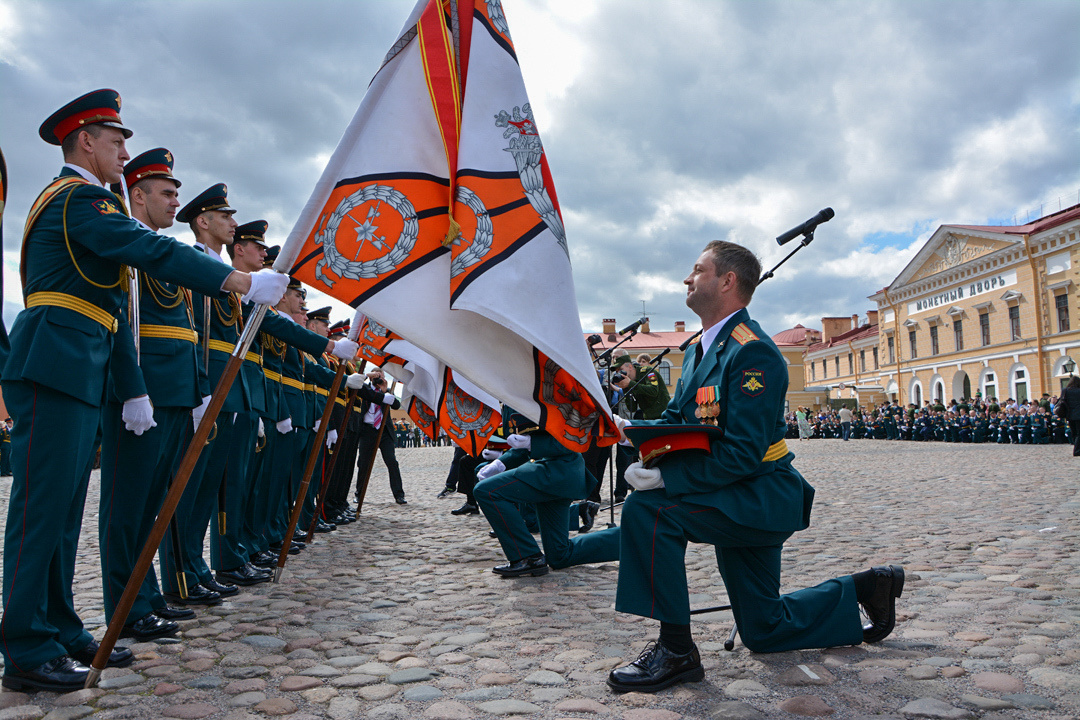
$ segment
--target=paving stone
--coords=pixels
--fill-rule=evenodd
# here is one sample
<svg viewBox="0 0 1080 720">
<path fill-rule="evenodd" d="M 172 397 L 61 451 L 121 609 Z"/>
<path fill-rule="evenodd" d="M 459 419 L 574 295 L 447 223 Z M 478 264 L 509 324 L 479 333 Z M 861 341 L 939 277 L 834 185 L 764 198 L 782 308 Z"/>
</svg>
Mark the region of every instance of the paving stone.
<svg viewBox="0 0 1080 720">
<path fill-rule="evenodd" d="M 0 720 L 38 720 L 45 716 L 45 711 L 41 708 L 35 705 L 24 704 L 7 707 L 0 711 Z"/>
<path fill-rule="evenodd" d="M 71 706 L 57 707 L 44 716 L 44 720 L 75 720 L 92 715 L 96 710 L 88 705 L 75 705 Z"/>
<path fill-rule="evenodd" d="M 778 707 L 782 711 L 802 716 L 817 717 L 822 717 L 830 715 L 834 713 L 835 709 L 828 705 L 819 697 L 807 695 L 802 695 L 790 698 L 781 702 Z"/>
<path fill-rule="evenodd" d="M 539 670 L 530 674 L 523 679 L 523 682 L 530 684 L 546 686 L 557 686 L 566 684 L 566 679 L 559 674 L 555 672 L 547 670 Z"/>
<path fill-rule="evenodd" d="M 835 681 L 835 677 L 821 665 L 811 665 L 801 664 L 792 667 L 780 674 L 776 679 L 781 684 L 789 686 L 828 685 Z"/>
<path fill-rule="evenodd" d="M 767 720 L 768 716 L 764 713 L 752 706 L 742 702 L 733 701 L 719 702 L 709 708 L 709 716 L 710 720 Z"/>
<path fill-rule="evenodd" d="M 431 720 L 469 720 L 475 717 L 475 713 L 471 707 L 462 703 L 453 701 L 442 701 L 433 704 L 424 710 L 423 716 Z"/>
<path fill-rule="evenodd" d="M 680 713 L 664 709 L 634 709 L 624 712 L 622 716 L 623 720 L 678 720 L 683 717 Z"/>
<path fill-rule="evenodd" d="M 209 716 L 219 712 L 219 708 L 213 705 L 206 703 L 192 703 L 188 704 L 171 705 L 164 708 L 161 712 L 163 717 L 172 718 L 176 718 L 180 720 L 198 720 Z"/>
<path fill-rule="evenodd" d="M 443 691 L 433 686 L 427 685 L 418 685 L 408 688 L 402 693 L 405 700 L 420 702 L 429 702 L 439 698 L 444 695 Z"/>
<path fill-rule="evenodd" d="M 584 698 L 573 698 L 564 700 L 555 705 L 555 709 L 560 712 L 581 713 L 604 714 L 610 712 L 609 708 L 602 703 L 595 700 Z"/>
<path fill-rule="evenodd" d="M 963 694 L 960 699 L 963 703 L 971 705 L 977 710 L 983 712 L 997 710 L 1011 709 L 1017 707 L 1013 702 L 996 698 L 990 698 L 969 694 Z"/>
<path fill-rule="evenodd" d="M 999 693 L 1015 693 L 1023 691 L 1023 683 L 1020 679 L 1007 674 L 1001 673 L 986 672 L 973 675 L 971 679 L 973 683 L 978 689 L 990 692 Z"/>
<path fill-rule="evenodd" d="M 903 706 L 900 711 L 904 716 L 911 717 L 930 718 L 942 720 L 961 720 L 974 717 L 970 711 L 952 706 L 936 698 L 923 698 L 910 702 Z"/>
<path fill-rule="evenodd" d="M 322 686 L 324 681 L 314 677 L 294 676 L 290 676 L 283 679 L 278 686 L 280 690 L 288 692 L 302 691 Z"/>
<path fill-rule="evenodd" d="M 283 697 L 275 697 L 266 699 L 255 705 L 253 709 L 265 715 L 272 716 L 278 716 L 289 715 L 296 712 L 297 706 L 291 699 Z"/>
<path fill-rule="evenodd" d="M 387 682 L 394 685 L 399 685 L 420 682 L 424 682 L 438 677 L 441 674 L 436 670 L 420 667 L 410 668 L 394 672 L 387 677 Z"/>
<path fill-rule="evenodd" d="M 505 699 L 501 700 L 494 700 L 481 703 L 476 707 L 484 712 L 496 715 L 506 716 L 507 715 L 523 715 L 535 713 L 541 711 L 540 706 L 525 701 L 510 699 Z"/>
<path fill-rule="evenodd" d="M 725 694 L 737 698 L 747 698 L 765 695 L 769 693 L 769 689 L 759 682 L 752 680 L 735 680 L 724 687 Z"/>
</svg>

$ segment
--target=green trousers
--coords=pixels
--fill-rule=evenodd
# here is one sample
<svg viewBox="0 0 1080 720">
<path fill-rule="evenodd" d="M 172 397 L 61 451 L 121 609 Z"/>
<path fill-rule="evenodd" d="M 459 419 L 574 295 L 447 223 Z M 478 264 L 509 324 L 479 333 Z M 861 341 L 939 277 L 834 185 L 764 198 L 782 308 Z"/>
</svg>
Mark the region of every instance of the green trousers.
<svg viewBox="0 0 1080 720">
<path fill-rule="evenodd" d="M 621 519 L 621 548 L 616 610 L 676 624 L 690 624 L 689 593 L 685 568 L 685 552 L 688 541 L 714 545 L 718 564 L 742 641 L 753 652 L 770 652 L 857 644 L 862 642 L 862 625 L 851 576 L 845 576 L 785 595 L 779 593 L 782 544 L 791 533 L 762 530 L 736 524 L 717 508 L 683 502 L 667 496 L 664 489 L 633 492 L 624 503 Z"/>
<path fill-rule="evenodd" d="M 83 649 L 92 640 L 74 609 L 72 584 L 86 492 L 99 438 L 101 409 L 36 383 L 12 381 L 3 383 L 4 402 L 15 423 L 12 433 L 12 455 L 13 475 L 5 529 L 3 567 L 3 614 L 0 620 L 0 647 L 7 669 L 27 672 L 57 657 Z"/>
</svg>

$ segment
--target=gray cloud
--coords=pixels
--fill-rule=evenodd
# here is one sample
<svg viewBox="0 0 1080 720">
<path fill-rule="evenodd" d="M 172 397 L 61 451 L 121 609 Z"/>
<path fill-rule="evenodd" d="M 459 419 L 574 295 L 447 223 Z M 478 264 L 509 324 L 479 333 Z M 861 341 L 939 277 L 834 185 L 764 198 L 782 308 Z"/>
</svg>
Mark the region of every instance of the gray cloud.
<svg viewBox="0 0 1080 720">
<path fill-rule="evenodd" d="M 582 318 L 588 329 L 610 314 L 628 321 L 640 312 L 642 298 L 657 330 L 694 318 L 684 305 L 680 282 L 705 242 L 719 237 L 747 243 L 770 267 L 786 253 L 770 239 L 829 204 L 838 212 L 813 243 L 759 291 L 752 310 L 770 332 L 867 309 L 869 295 L 894 277 L 922 240 L 940 223 L 983 223 L 1080 189 L 1080 79 L 1076 32 L 1080 25 L 1080 5 L 1064 1 L 933 3 L 891 2 L 606 2 L 578 18 L 561 16 L 589 46 L 580 50 L 581 68 L 563 91 L 534 104 L 566 221 Z M 58 153 L 35 136 L 39 122 L 65 101 L 95 87 L 116 87 L 124 97 L 123 118 L 137 133 L 128 145 L 133 154 L 161 144 L 173 150 L 187 199 L 213 182 L 226 181 L 241 221 L 265 217 L 274 242 L 283 241 L 413 2 L 49 2 L 0 1 L 0 85 L 5 91 L 0 136 L 12 175 L 5 245 L 5 319 L 9 325 L 19 304 L 16 267 L 19 235 L 27 207 L 60 165 Z M 566 49 L 517 29 L 514 18 L 534 9 L 508 0 L 507 15 L 523 58 L 554 58 Z M 526 77 L 541 76 L 543 68 L 527 67 Z"/>
</svg>

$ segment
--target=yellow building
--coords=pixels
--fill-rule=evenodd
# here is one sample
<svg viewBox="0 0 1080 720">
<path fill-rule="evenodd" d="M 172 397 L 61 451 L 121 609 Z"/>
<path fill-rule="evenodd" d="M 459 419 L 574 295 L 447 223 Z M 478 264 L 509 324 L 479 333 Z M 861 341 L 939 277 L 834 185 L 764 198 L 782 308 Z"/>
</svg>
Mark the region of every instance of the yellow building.
<svg viewBox="0 0 1080 720">
<path fill-rule="evenodd" d="M 847 317 L 822 317 L 823 330 L 819 341 L 806 346 L 804 361 L 804 381 L 807 393 L 815 396 L 815 402 L 810 406 L 815 410 L 828 406 L 836 407 L 842 404 L 852 407 L 877 405 L 885 399 L 878 339 L 879 335 L 878 311 L 870 310 L 862 319 L 858 314 Z"/>
<path fill-rule="evenodd" d="M 877 343 L 880 366 L 878 379 L 888 397 L 903 404 L 981 396 L 1023 400 L 1040 398 L 1041 393 L 1058 394 L 1080 355 L 1080 305 L 1077 300 L 1080 281 L 1080 204 L 1019 227 L 942 225 L 892 283 L 869 298 L 878 303 L 880 322 Z"/>
<path fill-rule="evenodd" d="M 789 381 L 785 402 L 785 412 L 793 412 L 799 407 L 813 408 L 820 407 L 827 397 L 822 388 L 807 387 L 804 355 L 807 347 L 820 342 L 822 337 L 821 331 L 800 325 L 773 335 L 772 339 L 780 351 L 788 367 Z"/>
</svg>

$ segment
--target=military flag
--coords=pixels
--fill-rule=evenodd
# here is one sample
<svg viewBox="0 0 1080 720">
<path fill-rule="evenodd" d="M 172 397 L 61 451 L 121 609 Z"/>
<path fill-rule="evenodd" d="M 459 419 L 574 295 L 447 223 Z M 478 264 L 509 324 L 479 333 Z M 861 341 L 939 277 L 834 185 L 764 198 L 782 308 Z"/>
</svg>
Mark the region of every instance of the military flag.
<svg viewBox="0 0 1080 720">
<path fill-rule="evenodd" d="M 582 338 L 566 238 L 553 183 L 501 4 L 496 0 L 420 0 L 384 60 L 292 232 L 275 267 L 363 311 L 376 322 L 445 364 L 453 375 L 439 375 L 441 393 L 436 404 L 415 393 L 434 413 L 465 379 L 484 392 L 520 410 L 572 450 L 583 450 L 594 436 L 604 445 L 614 442 L 617 434 Z"/>
</svg>

